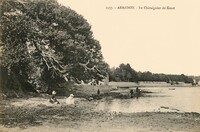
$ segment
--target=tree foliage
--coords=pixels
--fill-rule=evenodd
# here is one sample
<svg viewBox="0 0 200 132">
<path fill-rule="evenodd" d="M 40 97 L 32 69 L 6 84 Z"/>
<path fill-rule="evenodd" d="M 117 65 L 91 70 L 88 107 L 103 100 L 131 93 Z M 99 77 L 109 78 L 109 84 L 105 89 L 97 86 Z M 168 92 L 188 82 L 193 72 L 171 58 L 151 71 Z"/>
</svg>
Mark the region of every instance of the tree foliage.
<svg viewBox="0 0 200 132">
<path fill-rule="evenodd" d="M 112 68 L 109 73 L 110 73 L 110 81 L 116 81 L 131 82 L 137 82 L 138 80 L 138 76 L 135 70 L 131 68 L 130 64 L 126 64 L 126 65 L 122 63 L 123 64 L 118 65 L 120 66 L 115 69 L 116 68 Z"/>
<path fill-rule="evenodd" d="M 35 89 L 39 89 L 45 92 L 50 88 L 66 81 L 74 81 L 78 83 L 82 80 L 87 82 L 94 78 L 100 80 L 106 77 L 108 66 L 104 61 L 101 51 L 101 47 L 98 41 L 94 39 L 90 24 L 80 15 L 69 8 L 59 5 L 56 0 L 4 0 L 1 5 L 1 30 L 2 32 L 1 37 L 2 44 L 2 65 L 5 70 L 6 86 L 11 82 L 14 82 L 10 87 L 16 86 L 16 84 L 19 84 L 18 88 L 27 89 L 27 85 Z"/>
<path fill-rule="evenodd" d="M 164 74 L 152 73 L 148 71 L 146 72 L 138 72 L 133 69 L 129 64 L 123 64 L 123 63 L 118 66 L 120 67 L 115 68 L 111 68 L 109 72 L 109 77 L 110 81 L 117 81 L 130 82 L 147 81 L 165 82 L 169 83 L 172 82 L 178 82 L 193 83 L 193 79 L 190 77 L 183 74 L 179 75 Z"/>
</svg>

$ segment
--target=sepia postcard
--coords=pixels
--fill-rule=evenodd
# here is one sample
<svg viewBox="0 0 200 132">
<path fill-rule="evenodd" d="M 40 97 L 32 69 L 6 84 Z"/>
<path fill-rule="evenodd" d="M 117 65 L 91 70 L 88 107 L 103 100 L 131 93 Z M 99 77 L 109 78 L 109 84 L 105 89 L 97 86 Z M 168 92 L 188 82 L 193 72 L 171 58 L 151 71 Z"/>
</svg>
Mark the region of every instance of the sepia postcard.
<svg viewBox="0 0 200 132">
<path fill-rule="evenodd" d="M 164 132 L 168 131 L 172 132 L 177 131 L 200 132 L 200 55 L 199 51 L 200 47 L 200 0 L 187 0 L 183 1 L 179 0 L 0 0 L 0 132 L 28 132 L 32 131 L 51 132 L 154 132 L 159 131 Z"/>
</svg>

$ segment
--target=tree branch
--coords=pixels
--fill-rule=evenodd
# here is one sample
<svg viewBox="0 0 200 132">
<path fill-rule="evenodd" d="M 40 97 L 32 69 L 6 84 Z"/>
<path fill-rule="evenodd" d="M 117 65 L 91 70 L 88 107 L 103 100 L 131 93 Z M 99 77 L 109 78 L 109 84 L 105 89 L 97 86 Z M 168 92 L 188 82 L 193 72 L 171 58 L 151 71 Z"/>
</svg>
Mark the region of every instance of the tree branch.
<svg viewBox="0 0 200 132">
<path fill-rule="evenodd" d="M 94 70 L 92 71 L 96 70 L 94 69 L 96 66 L 91 67 L 91 68 L 87 66 L 89 64 L 90 60 L 88 60 L 87 63 L 83 64 L 84 63 L 79 63 L 79 65 L 83 66 L 85 69 L 90 70 Z"/>
<path fill-rule="evenodd" d="M 53 68 L 49 66 L 46 59 L 43 57 L 42 58 L 46 65 L 49 71 L 50 68 Z"/>
<path fill-rule="evenodd" d="M 62 73 L 64 73 L 68 70 L 65 69 L 67 69 L 65 65 L 65 68 L 55 59 L 56 58 L 52 56 L 51 53 L 44 52 L 43 50 L 39 48 L 37 42 L 33 41 L 34 43 L 34 45 L 36 49 L 40 54 L 42 58 L 42 59 L 47 67 L 48 69 L 48 70 L 52 68 L 56 71 L 57 71 L 62 74 L 63 78 L 67 81 L 69 79 L 67 79 L 65 74 Z"/>
</svg>

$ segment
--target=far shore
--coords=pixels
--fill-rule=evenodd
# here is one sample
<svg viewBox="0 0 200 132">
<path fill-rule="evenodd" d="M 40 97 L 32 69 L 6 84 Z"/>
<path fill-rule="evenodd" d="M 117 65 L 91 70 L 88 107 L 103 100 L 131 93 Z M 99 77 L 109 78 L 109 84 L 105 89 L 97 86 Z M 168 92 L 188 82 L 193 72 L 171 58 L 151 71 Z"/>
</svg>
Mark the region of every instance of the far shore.
<svg viewBox="0 0 200 132">
<path fill-rule="evenodd" d="M 109 82 L 108 86 L 109 84 L 109 86 L 118 87 L 193 87 L 195 86 L 190 83 L 178 82 L 178 84 L 175 84 L 171 85 L 170 83 L 162 82 L 156 82 L 144 81 L 142 82 L 137 83 L 133 82 Z"/>
</svg>

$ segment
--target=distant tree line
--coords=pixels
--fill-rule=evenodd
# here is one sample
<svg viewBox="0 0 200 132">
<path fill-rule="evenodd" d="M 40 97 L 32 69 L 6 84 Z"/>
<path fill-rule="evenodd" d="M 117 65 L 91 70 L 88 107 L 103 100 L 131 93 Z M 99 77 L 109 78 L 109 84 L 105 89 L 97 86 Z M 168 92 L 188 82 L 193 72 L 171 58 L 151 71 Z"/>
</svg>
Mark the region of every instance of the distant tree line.
<svg viewBox="0 0 200 132">
<path fill-rule="evenodd" d="M 183 74 L 179 75 L 164 74 L 160 73 L 152 73 L 148 71 L 146 72 L 138 72 L 133 69 L 130 65 L 131 64 L 123 64 L 123 63 L 118 66 L 120 67 L 114 68 L 110 68 L 109 75 L 109 81 L 124 82 L 131 82 L 148 81 L 164 82 L 171 83 L 176 83 L 180 82 L 189 83 L 193 83 L 193 79 L 190 77 Z"/>
</svg>

